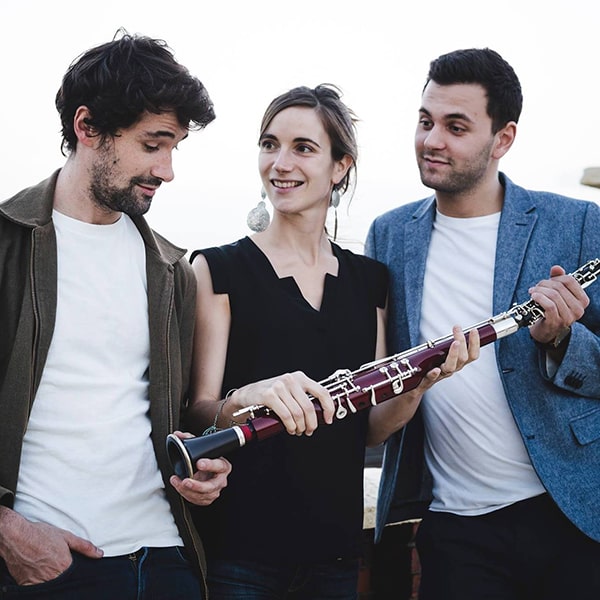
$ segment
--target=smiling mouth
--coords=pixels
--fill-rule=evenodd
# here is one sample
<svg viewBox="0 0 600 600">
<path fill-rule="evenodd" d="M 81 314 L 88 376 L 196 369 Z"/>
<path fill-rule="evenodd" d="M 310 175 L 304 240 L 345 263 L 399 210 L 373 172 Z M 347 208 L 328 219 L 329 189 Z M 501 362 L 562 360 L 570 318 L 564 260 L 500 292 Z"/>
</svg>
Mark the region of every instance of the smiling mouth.
<svg viewBox="0 0 600 600">
<path fill-rule="evenodd" d="M 281 189 L 288 189 L 298 187 L 302 185 L 302 182 L 296 181 L 271 180 L 272 185 L 276 188 Z"/>
<path fill-rule="evenodd" d="M 425 162 L 435 164 L 449 164 L 449 162 L 439 157 L 427 155 L 422 155 L 422 158 Z"/>
<path fill-rule="evenodd" d="M 136 177 L 132 179 L 132 183 L 141 187 L 152 191 L 156 191 L 160 186 L 162 184 L 162 180 L 158 178 L 150 178 Z"/>
<path fill-rule="evenodd" d="M 155 194 L 158 188 L 145 186 L 143 185 L 138 185 L 141 190 L 143 195 L 147 197 L 153 197 Z"/>
</svg>

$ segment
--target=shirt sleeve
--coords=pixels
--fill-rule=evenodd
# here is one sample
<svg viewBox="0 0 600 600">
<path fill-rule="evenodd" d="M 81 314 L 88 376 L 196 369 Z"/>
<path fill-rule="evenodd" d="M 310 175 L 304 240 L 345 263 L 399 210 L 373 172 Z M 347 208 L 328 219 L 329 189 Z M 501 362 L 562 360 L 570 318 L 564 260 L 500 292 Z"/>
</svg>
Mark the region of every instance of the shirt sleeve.
<svg viewBox="0 0 600 600">
<path fill-rule="evenodd" d="M 214 294 L 226 294 L 231 291 L 229 262 L 227 256 L 223 248 L 217 247 L 213 247 L 194 251 L 189 259 L 191 264 L 200 253 L 204 256 L 207 261 L 211 275 Z"/>
<path fill-rule="evenodd" d="M 388 293 L 389 277 L 387 267 L 382 263 L 372 259 L 368 259 L 367 266 L 369 288 L 372 294 L 372 300 L 375 305 L 380 308 L 385 308 Z"/>
</svg>

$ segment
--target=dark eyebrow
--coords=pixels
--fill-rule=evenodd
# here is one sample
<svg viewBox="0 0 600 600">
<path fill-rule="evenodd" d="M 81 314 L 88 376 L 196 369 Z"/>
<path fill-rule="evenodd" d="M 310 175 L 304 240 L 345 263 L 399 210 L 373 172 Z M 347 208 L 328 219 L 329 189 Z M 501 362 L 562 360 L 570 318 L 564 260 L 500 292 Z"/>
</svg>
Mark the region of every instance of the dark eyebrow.
<svg viewBox="0 0 600 600">
<path fill-rule="evenodd" d="M 318 149 L 322 147 L 315 141 L 310 138 L 299 137 L 294 139 L 295 144 L 296 143 L 309 143 L 318 147 Z"/>
<path fill-rule="evenodd" d="M 166 137 L 170 139 L 175 139 L 176 136 L 173 132 L 165 130 L 160 130 L 156 131 L 145 131 L 144 134 L 146 136 L 153 139 L 157 139 Z M 181 140 L 185 139 L 189 136 L 187 132 Z"/>
<path fill-rule="evenodd" d="M 321 148 L 319 144 L 310 138 L 298 137 L 293 139 L 294 143 L 309 143 L 316 146 L 316 147 Z M 277 137 L 274 135 L 269 133 L 265 133 L 259 138 L 259 143 L 264 140 L 272 140 L 277 141 Z"/>
<path fill-rule="evenodd" d="M 445 115 L 444 116 L 444 120 L 448 121 L 455 120 L 462 120 L 471 123 L 473 122 L 471 118 L 465 113 L 450 113 Z M 419 112 L 431 117 L 431 114 L 426 108 L 422 107 L 419 110 Z"/>
<path fill-rule="evenodd" d="M 474 122 L 472 120 L 467 114 L 463 113 L 452 113 L 445 115 L 445 119 L 448 120 L 462 120 L 470 123 Z"/>
<path fill-rule="evenodd" d="M 265 133 L 260 136 L 259 141 L 260 142 L 267 139 L 270 140 L 274 140 L 278 139 L 274 135 L 267 133 Z"/>
</svg>

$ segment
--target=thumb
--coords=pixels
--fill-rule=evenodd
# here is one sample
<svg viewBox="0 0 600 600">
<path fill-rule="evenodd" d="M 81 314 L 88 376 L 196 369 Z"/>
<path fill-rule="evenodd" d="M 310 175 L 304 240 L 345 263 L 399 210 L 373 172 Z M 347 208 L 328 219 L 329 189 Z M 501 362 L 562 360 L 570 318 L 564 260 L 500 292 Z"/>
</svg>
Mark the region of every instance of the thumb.
<svg viewBox="0 0 600 600">
<path fill-rule="evenodd" d="M 442 371 L 441 367 L 435 367 L 427 372 L 424 378 L 422 379 L 417 388 L 421 393 L 423 393 L 432 387 L 437 380 L 442 376 Z"/>
<path fill-rule="evenodd" d="M 104 552 L 90 541 L 68 532 L 65 539 L 70 549 L 75 551 L 90 558 L 102 558 Z"/>
</svg>

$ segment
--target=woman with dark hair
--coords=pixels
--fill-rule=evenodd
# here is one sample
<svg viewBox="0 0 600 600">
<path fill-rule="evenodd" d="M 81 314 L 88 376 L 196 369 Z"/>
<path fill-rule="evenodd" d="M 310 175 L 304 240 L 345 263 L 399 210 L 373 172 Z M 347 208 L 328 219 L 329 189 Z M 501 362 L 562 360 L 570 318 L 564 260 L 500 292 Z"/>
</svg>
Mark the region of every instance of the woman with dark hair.
<svg viewBox="0 0 600 600">
<path fill-rule="evenodd" d="M 358 157 L 354 115 L 342 101 L 337 87 L 322 84 L 315 88 L 297 87 L 273 100 L 264 114 L 259 135 L 259 172 L 274 213 L 272 222 L 254 214 L 249 223 L 262 230 L 229 245 L 193 252 L 192 261 L 199 285 L 192 399 L 187 426 L 198 432 L 230 426 L 237 410 L 260 403 L 277 414 L 288 432 L 244 449 L 230 458 L 234 467 L 227 487 L 211 508 L 195 513 L 207 552 L 210 598 L 356 598 L 359 559 L 362 545 L 363 465 L 366 444 L 378 444 L 412 417 L 424 390 L 440 378 L 440 368 L 431 371 L 418 389 L 342 420 L 334 420 L 334 405 L 328 392 L 319 382 L 340 368 L 354 369 L 386 354 L 382 333 L 387 292 L 387 272 L 381 263 L 341 248 L 329 238 L 325 225 L 329 206 L 337 207 L 341 195 L 351 189 Z M 469 349 L 460 330 L 443 368 L 446 375 L 473 359 L 478 351 L 476 338 Z M 318 426 L 314 404 L 308 394 L 321 404 L 325 424 Z"/>
</svg>

